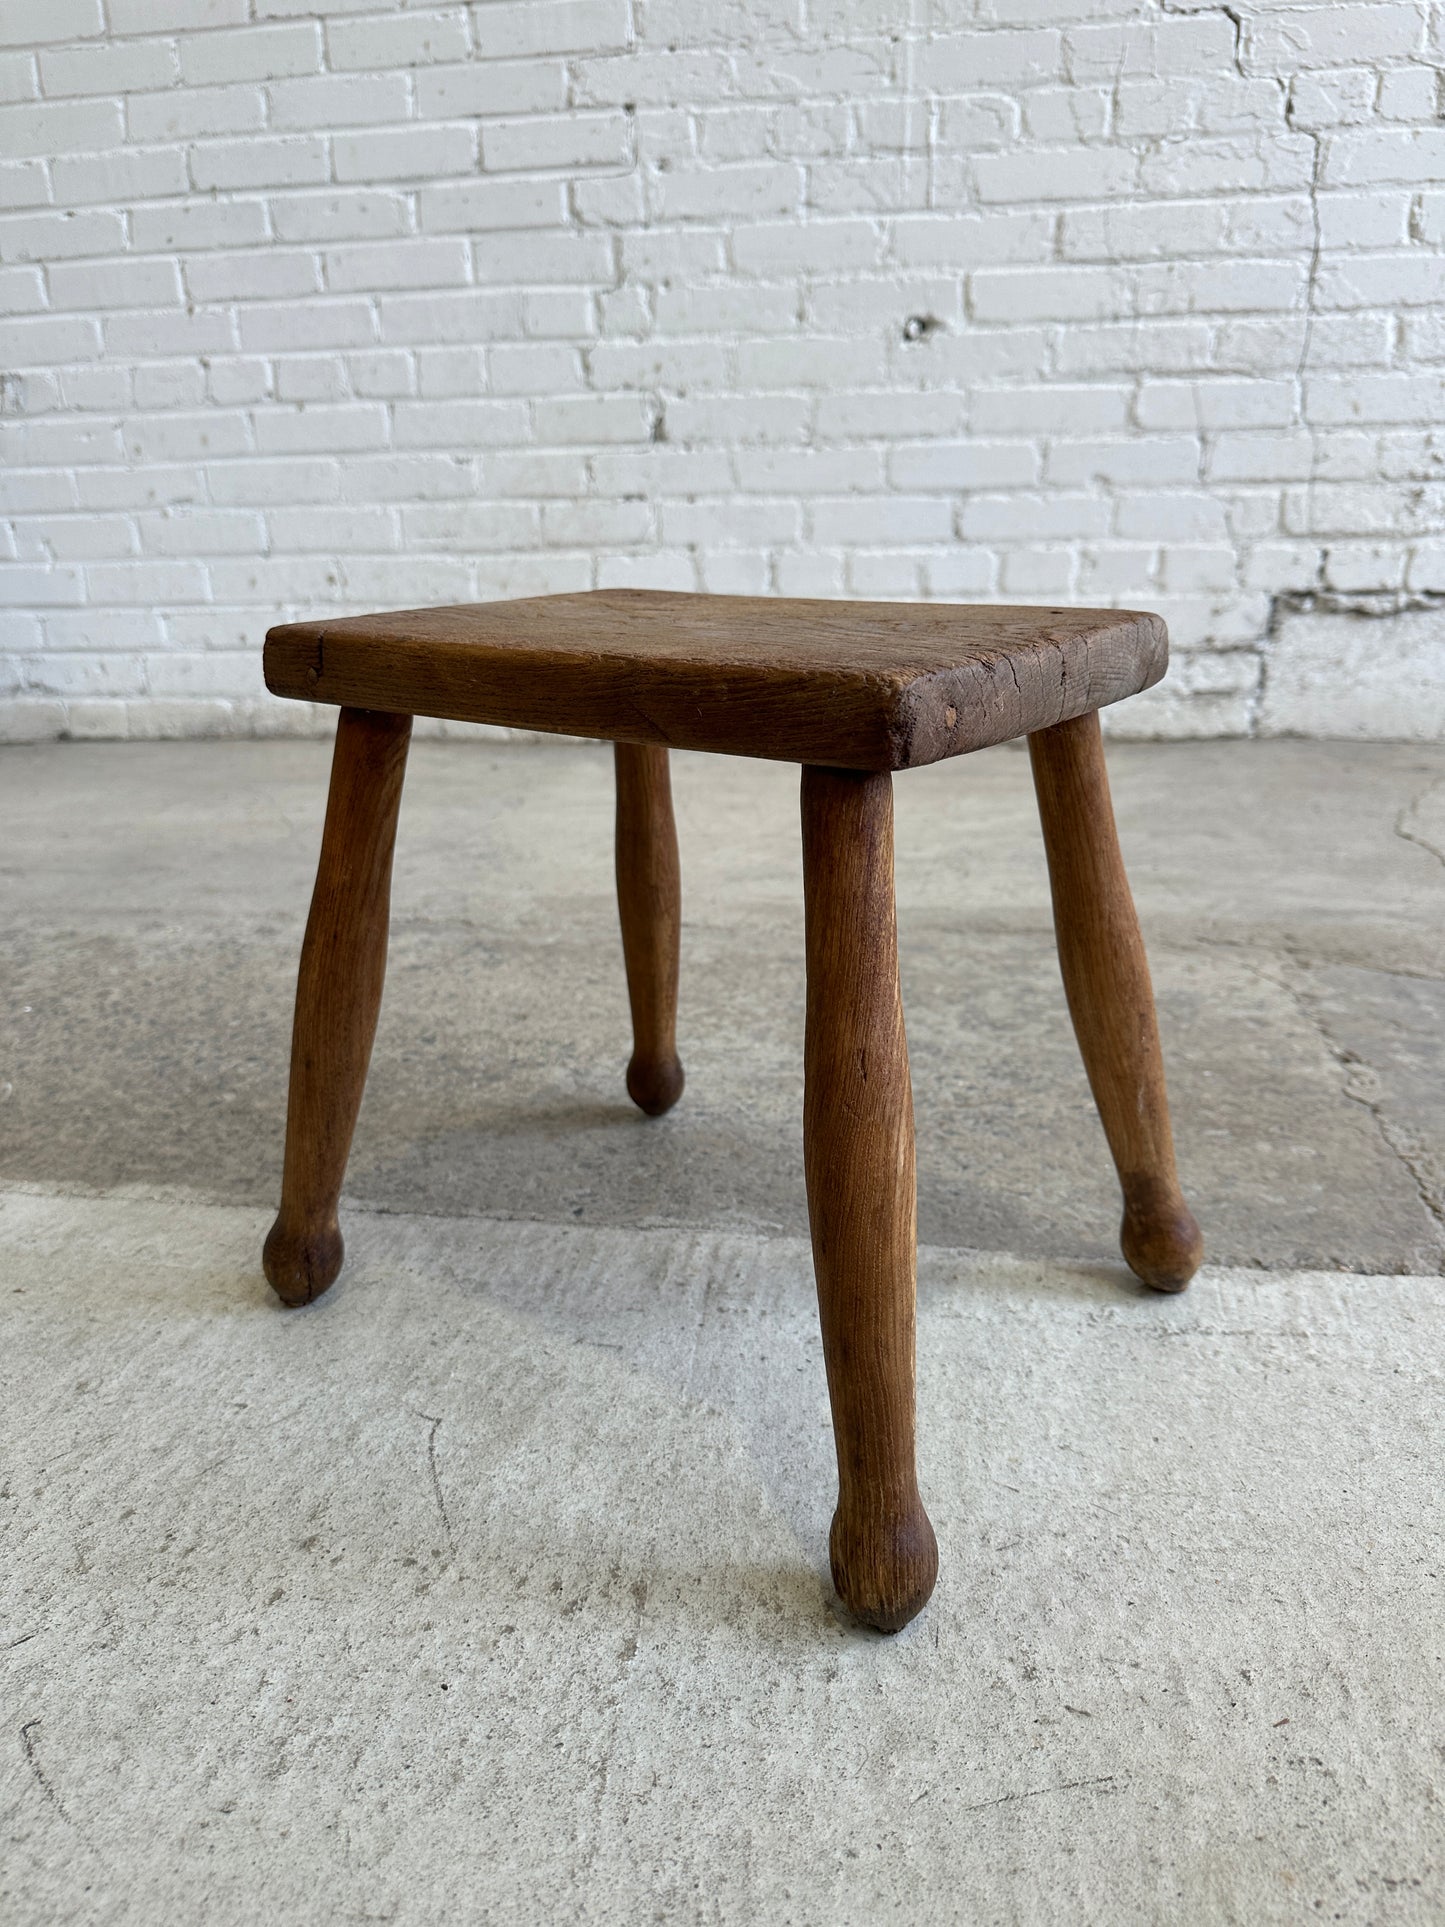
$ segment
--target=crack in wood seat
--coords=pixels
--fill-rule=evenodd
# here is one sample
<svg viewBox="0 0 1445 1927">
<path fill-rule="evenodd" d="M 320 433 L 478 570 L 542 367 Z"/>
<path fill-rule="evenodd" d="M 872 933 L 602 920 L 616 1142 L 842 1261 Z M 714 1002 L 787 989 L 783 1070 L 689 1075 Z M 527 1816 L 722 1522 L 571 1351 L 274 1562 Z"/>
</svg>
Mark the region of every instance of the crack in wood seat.
<svg viewBox="0 0 1445 1927">
<path fill-rule="evenodd" d="M 1202 1259 L 1201 1237 L 1178 1183 L 1149 973 L 1114 830 L 1097 711 L 1158 681 L 1168 661 L 1164 625 L 1153 615 L 1117 611 L 801 601 L 613 591 L 283 625 L 267 636 L 264 673 L 274 693 L 340 706 L 327 814 L 296 996 L 281 1208 L 263 1249 L 265 1274 L 285 1304 L 304 1305 L 331 1286 L 344 1260 L 338 1205 L 382 996 L 393 847 L 414 714 L 613 739 L 616 776 L 616 883 L 633 1034 L 626 1090 L 647 1115 L 665 1114 L 685 1089 L 676 1043 L 682 884 L 670 792 L 670 746 L 800 762 L 807 997 L 803 1057 L 804 1168 L 839 1478 L 829 1557 L 840 1599 L 859 1621 L 891 1632 L 919 1613 L 934 1586 L 938 1549 L 916 1480 L 914 1438 L 916 1191 L 911 1083 L 899 985 L 894 887 L 892 772 L 1027 735 L 1050 873 L 1059 957 L 1069 1009 L 1124 1196 L 1120 1246 L 1135 1275 L 1158 1291 L 1182 1290 Z"/>
<path fill-rule="evenodd" d="M 846 602 L 616 590 L 399 612 L 275 627 L 267 637 L 264 676 L 277 695 L 348 706 L 847 768 L 899 771 L 1022 736 L 1119 701 L 1159 681 L 1168 663 L 1165 625 L 1151 614 L 1087 609 Z"/>
</svg>

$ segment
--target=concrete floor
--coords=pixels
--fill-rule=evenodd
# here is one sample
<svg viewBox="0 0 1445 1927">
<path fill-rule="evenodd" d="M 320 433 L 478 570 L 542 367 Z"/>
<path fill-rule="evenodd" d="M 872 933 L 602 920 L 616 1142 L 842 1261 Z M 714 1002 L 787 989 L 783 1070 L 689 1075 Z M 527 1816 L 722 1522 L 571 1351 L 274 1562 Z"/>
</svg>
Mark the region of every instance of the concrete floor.
<svg viewBox="0 0 1445 1927">
<path fill-rule="evenodd" d="M 331 1297 L 301 1315 L 273 1307 L 256 1263 L 279 1172 L 291 990 L 324 799 L 327 751 L 314 743 L 50 746 L 1 752 L 0 1270 L 4 1539 L 0 1568 L 0 1916 L 8 1922 L 248 1920 L 1437 1922 L 1445 1918 L 1438 1426 L 1445 1325 L 1445 750 L 1275 742 L 1112 747 L 1121 828 L 1155 970 L 1183 1172 L 1214 1261 L 1179 1301 L 1137 1291 L 1114 1252 L 1115 1191 L 1059 991 L 1025 756 L 1002 749 L 900 780 L 897 881 L 920 1146 L 920 1457 L 943 1573 L 927 1613 L 895 1641 L 851 1631 L 831 1611 L 823 1552 L 832 1478 L 798 1146 L 802 989 L 795 771 L 677 757 L 684 868 L 683 1105 L 659 1123 L 638 1119 L 622 1094 L 627 1014 L 610 888 L 610 759 L 586 746 L 417 745 L 403 811 L 388 994 L 352 1165 L 348 1269 Z"/>
</svg>

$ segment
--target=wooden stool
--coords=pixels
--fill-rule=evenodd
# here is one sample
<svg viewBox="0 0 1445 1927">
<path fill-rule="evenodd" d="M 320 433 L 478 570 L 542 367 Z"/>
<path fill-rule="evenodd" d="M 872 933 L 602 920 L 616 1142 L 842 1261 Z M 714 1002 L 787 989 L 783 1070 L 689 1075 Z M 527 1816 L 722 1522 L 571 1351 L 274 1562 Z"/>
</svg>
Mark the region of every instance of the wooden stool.
<svg viewBox="0 0 1445 1927">
<path fill-rule="evenodd" d="M 674 1040 L 679 965 L 680 873 L 670 793 L 669 746 L 800 763 L 807 979 L 804 1134 L 807 1194 L 840 1485 L 829 1545 L 836 1590 L 856 1619 L 890 1631 L 918 1614 L 936 1582 L 937 1547 L 915 1474 L 915 1152 L 910 1076 L 897 970 L 891 774 L 1027 734 L 1046 845 L 1062 974 L 1076 1034 L 1123 1190 L 1122 1254 L 1145 1285 L 1180 1291 L 1201 1263 L 1202 1241 L 1177 1179 L 1150 977 L 1116 837 L 1096 711 L 1157 682 L 1168 662 L 1164 625 L 1153 615 L 1113 611 L 801 601 L 616 591 L 289 625 L 271 630 L 265 648 L 265 680 L 275 694 L 341 706 L 319 868 L 299 967 L 281 1209 L 263 1250 L 267 1279 L 288 1306 L 310 1302 L 335 1280 L 344 1256 L 337 1207 L 378 1015 L 384 973 L 393 846 L 412 716 L 422 714 L 614 740 L 617 778 L 616 872 L 634 1041 L 626 1088 L 650 1116 L 669 1110 L 684 1088 Z"/>
</svg>

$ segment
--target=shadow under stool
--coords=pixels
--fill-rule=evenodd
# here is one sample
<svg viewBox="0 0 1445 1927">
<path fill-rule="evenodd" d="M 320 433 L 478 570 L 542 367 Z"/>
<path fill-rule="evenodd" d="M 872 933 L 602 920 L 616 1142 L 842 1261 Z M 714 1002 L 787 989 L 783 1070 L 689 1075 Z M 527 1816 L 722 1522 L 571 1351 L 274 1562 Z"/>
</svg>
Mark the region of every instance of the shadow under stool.
<svg viewBox="0 0 1445 1927">
<path fill-rule="evenodd" d="M 1137 1277 L 1160 1292 L 1182 1290 L 1202 1260 L 1202 1241 L 1177 1179 L 1150 977 L 1114 827 L 1097 710 L 1157 683 L 1168 664 L 1165 626 L 1152 614 L 1078 609 L 890 604 L 608 591 L 279 626 L 266 637 L 265 680 L 274 694 L 340 706 L 322 849 L 298 975 L 281 1208 L 263 1249 L 267 1279 L 288 1306 L 310 1302 L 334 1281 L 344 1259 L 337 1208 L 379 1011 L 385 967 L 393 845 L 412 719 L 418 714 L 608 739 L 616 745 L 616 880 L 635 1043 L 626 1088 L 645 1113 L 665 1113 L 684 1089 L 674 1038 L 679 968 L 680 874 L 669 782 L 668 747 L 800 763 L 807 986 L 803 1128 L 807 1195 L 840 1487 L 829 1547 L 837 1594 L 858 1621 L 895 1631 L 919 1613 L 935 1585 L 938 1552 L 915 1473 L 915 1150 L 910 1074 L 899 990 L 893 868 L 892 773 L 1027 735 L 1047 852 L 1061 970 L 1077 1038 L 1123 1191 L 1122 1253 Z"/>
</svg>

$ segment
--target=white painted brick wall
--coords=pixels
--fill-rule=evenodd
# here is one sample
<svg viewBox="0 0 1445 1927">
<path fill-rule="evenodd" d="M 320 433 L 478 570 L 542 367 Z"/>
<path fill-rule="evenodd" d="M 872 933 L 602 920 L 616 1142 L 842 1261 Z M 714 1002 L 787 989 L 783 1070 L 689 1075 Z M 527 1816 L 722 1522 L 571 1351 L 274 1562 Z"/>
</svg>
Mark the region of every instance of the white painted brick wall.
<svg viewBox="0 0 1445 1927">
<path fill-rule="evenodd" d="M 1130 731 L 1445 735 L 1445 11 L 1422 0 L 639 0 L 0 0 L 0 735 L 158 735 L 314 728 L 309 713 L 268 699 L 258 675 L 264 629 L 288 615 L 631 584 L 756 593 L 1115 602 L 1162 610 L 1176 641 L 1171 681 L 1114 719 Z"/>
</svg>

